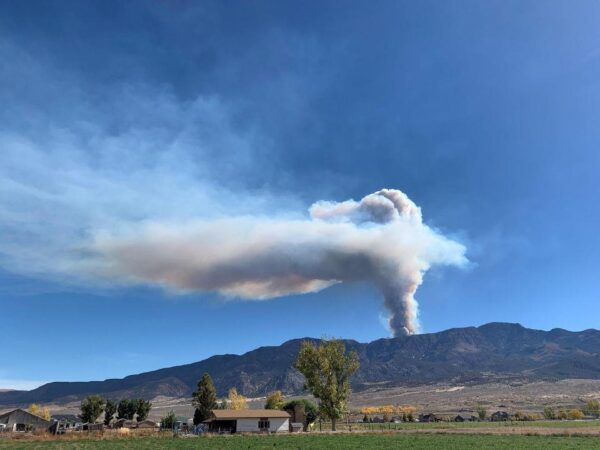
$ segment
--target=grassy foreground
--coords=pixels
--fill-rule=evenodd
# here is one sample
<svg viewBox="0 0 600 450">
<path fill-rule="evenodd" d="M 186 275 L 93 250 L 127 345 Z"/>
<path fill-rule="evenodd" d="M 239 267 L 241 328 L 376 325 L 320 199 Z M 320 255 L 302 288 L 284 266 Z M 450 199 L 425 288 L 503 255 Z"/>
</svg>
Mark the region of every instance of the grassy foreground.
<svg viewBox="0 0 600 450">
<path fill-rule="evenodd" d="M 163 449 L 190 450 L 194 449 L 227 450 L 232 449 L 354 449 L 358 450 L 371 449 L 398 449 L 431 450 L 435 449 L 456 450 L 496 450 L 500 449 L 555 450 L 575 449 L 587 450 L 600 449 L 600 438 L 581 436 L 532 436 L 514 435 L 508 436 L 445 434 L 395 434 L 346 434 L 328 435 L 324 434 L 267 436 L 241 436 L 186 438 L 149 437 L 143 438 L 118 438 L 107 440 L 77 439 L 62 439 L 35 441 L 0 439 L 0 449 L 21 449 L 26 450 L 59 449 L 96 450 L 123 449 L 156 450 Z"/>
</svg>

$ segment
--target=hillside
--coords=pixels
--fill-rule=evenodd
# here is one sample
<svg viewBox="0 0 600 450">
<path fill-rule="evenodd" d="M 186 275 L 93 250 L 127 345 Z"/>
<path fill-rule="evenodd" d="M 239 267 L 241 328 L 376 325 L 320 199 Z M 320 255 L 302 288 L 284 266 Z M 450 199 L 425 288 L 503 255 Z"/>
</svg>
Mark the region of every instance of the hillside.
<svg viewBox="0 0 600 450">
<path fill-rule="evenodd" d="M 358 391 L 371 387 L 390 387 L 444 382 L 451 383 L 480 383 L 505 379 L 558 380 L 570 378 L 600 379 L 600 330 L 574 332 L 558 329 L 546 331 L 528 329 L 517 324 L 491 323 L 478 327 L 450 329 L 442 332 L 376 340 L 370 343 L 360 343 L 350 340 L 346 341 L 347 348 L 356 351 L 362 364 L 353 381 L 353 388 Z M 79 399 L 86 395 L 95 393 L 114 398 L 125 396 L 139 396 L 150 399 L 159 395 L 188 398 L 204 371 L 210 373 L 221 396 L 233 385 L 246 396 L 260 396 L 276 389 L 289 393 L 301 392 L 303 383 L 302 376 L 291 367 L 303 339 L 296 339 L 271 347 L 262 347 L 241 355 L 218 355 L 199 362 L 129 376 L 124 378 L 90 382 L 52 382 L 30 391 L 0 392 L 0 405 L 14 405 L 35 402 L 65 402 Z"/>
</svg>

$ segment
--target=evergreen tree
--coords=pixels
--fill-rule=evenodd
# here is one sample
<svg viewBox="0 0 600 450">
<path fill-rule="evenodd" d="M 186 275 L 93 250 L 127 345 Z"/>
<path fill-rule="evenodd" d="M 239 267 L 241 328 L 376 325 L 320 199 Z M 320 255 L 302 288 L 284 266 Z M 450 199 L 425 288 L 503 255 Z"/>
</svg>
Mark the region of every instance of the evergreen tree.
<svg viewBox="0 0 600 450">
<path fill-rule="evenodd" d="M 197 425 L 210 418 L 211 410 L 218 408 L 216 390 L 212 380 L 209 374 L 205 373 L 197 384 L 197 390 L 192 395 L 192 403 L 195 408 L 194 417 L 194 424 Z"/>
</svg>

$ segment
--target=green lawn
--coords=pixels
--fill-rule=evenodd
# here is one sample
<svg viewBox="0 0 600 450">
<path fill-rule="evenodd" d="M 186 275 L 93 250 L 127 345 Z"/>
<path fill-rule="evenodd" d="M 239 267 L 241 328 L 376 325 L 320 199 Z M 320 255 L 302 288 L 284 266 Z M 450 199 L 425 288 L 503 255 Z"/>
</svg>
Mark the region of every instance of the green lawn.
<svg viewBox="0 0 600 450">
<path fill-rule="evenodd" d="M 127 449 L 152 450 L 167 449 L 186 450 L 207 449 L 222 450 L 255 449 L 351 449 L 362 450 L 366 449 L 457 450 L 496 450 L 501 449 L 522 450 L 563 450 L 576 449 L 587 450 L 600 449 L 600 438 L 594 437 L 521 436 L 517 435 L 507 436 L 481 435 L 441 434 L 344 434 L 332 435 L 311 435 L 202 437 L 198 438 L 128 438 L 95 441 L 84 439 L 76 440 L 26 441 L 0 439 L 0 449 L 44 450 L 49 449 L 97 450 Z"/>
</svg>

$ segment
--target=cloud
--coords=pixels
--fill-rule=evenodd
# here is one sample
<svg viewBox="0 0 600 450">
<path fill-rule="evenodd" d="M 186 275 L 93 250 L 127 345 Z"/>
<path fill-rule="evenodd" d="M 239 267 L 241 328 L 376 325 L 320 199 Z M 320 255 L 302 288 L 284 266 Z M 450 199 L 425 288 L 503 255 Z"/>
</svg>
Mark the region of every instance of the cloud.
<svg viewBox="0 0 600 450">
<path fill-rule="evenodd" d="M 293 294 L 316 292 L 339 282 L 366 281 L 374 283 L 382 292 L 390 317 L 389 324 L 395 335 L 419 332 L 418 309 L 414 295 L 426 271 L 433 265 L 449 265 L 462 266 L 467 263 L 464 246 L 443 236 L 423 223 L 420 209 L 400 190 L 385 189 L 364 197 L 361 201 L 331 202 L 317 202 L 310 209 L 310 217 L 299 219 L 258 216 L 236 216 L 233 208 L 230 217 L 214 220 L 197 220 L 184 223 L 151 222 L 135 226 L 120 234 L 109 231 L 99 232 L 89 250 L 94 257 L 86 268 L 98 276 L 135 282 L 154 283 L 174 290 L 191 291 L 215 291 L 227 296 L 251 299 L 266 299 Z"/>
<path fill-rule="evenodd" d="M 8 43 L 0 44 L 0 56 L 22 55 L 19 67 L 9 66 L 0 78 L 14 89 L 0 91 L 8 107 L 0 115 L 6 122 L 0 129 L 0 266 L 14 272 L 82 284 L 131 282 L 156 284 L 175 291 L 215 291 L 227 296 L 263 300 L 291 294 L 315 292 L 339 282 L 368 281 L 380 288 L 390 315 L 390 328 L 397 334 L 418 332 L 418 310 L 414 295 L 426 271 L 433 265 L 465 265 L 465 247 L 424 224 L 420 210 L 401 190 L 385 189 L 360 199 L 341 202 L 317 201 L 306 215 L 302 192 L 270 186 L 269 181 L 291 175 L 278 169 L 272 140 L 229 102 L 217 95 L 199 95 L 182 99 L 167 87 L 136 82 L 112 82 L 109 90 L 90 85 L 77 73 L 65 73 L 46 59 L 33 57 Z M 288 93 L 298 100 L 297 109 L 304 111 L 302 85 Z"/>
</svg>

